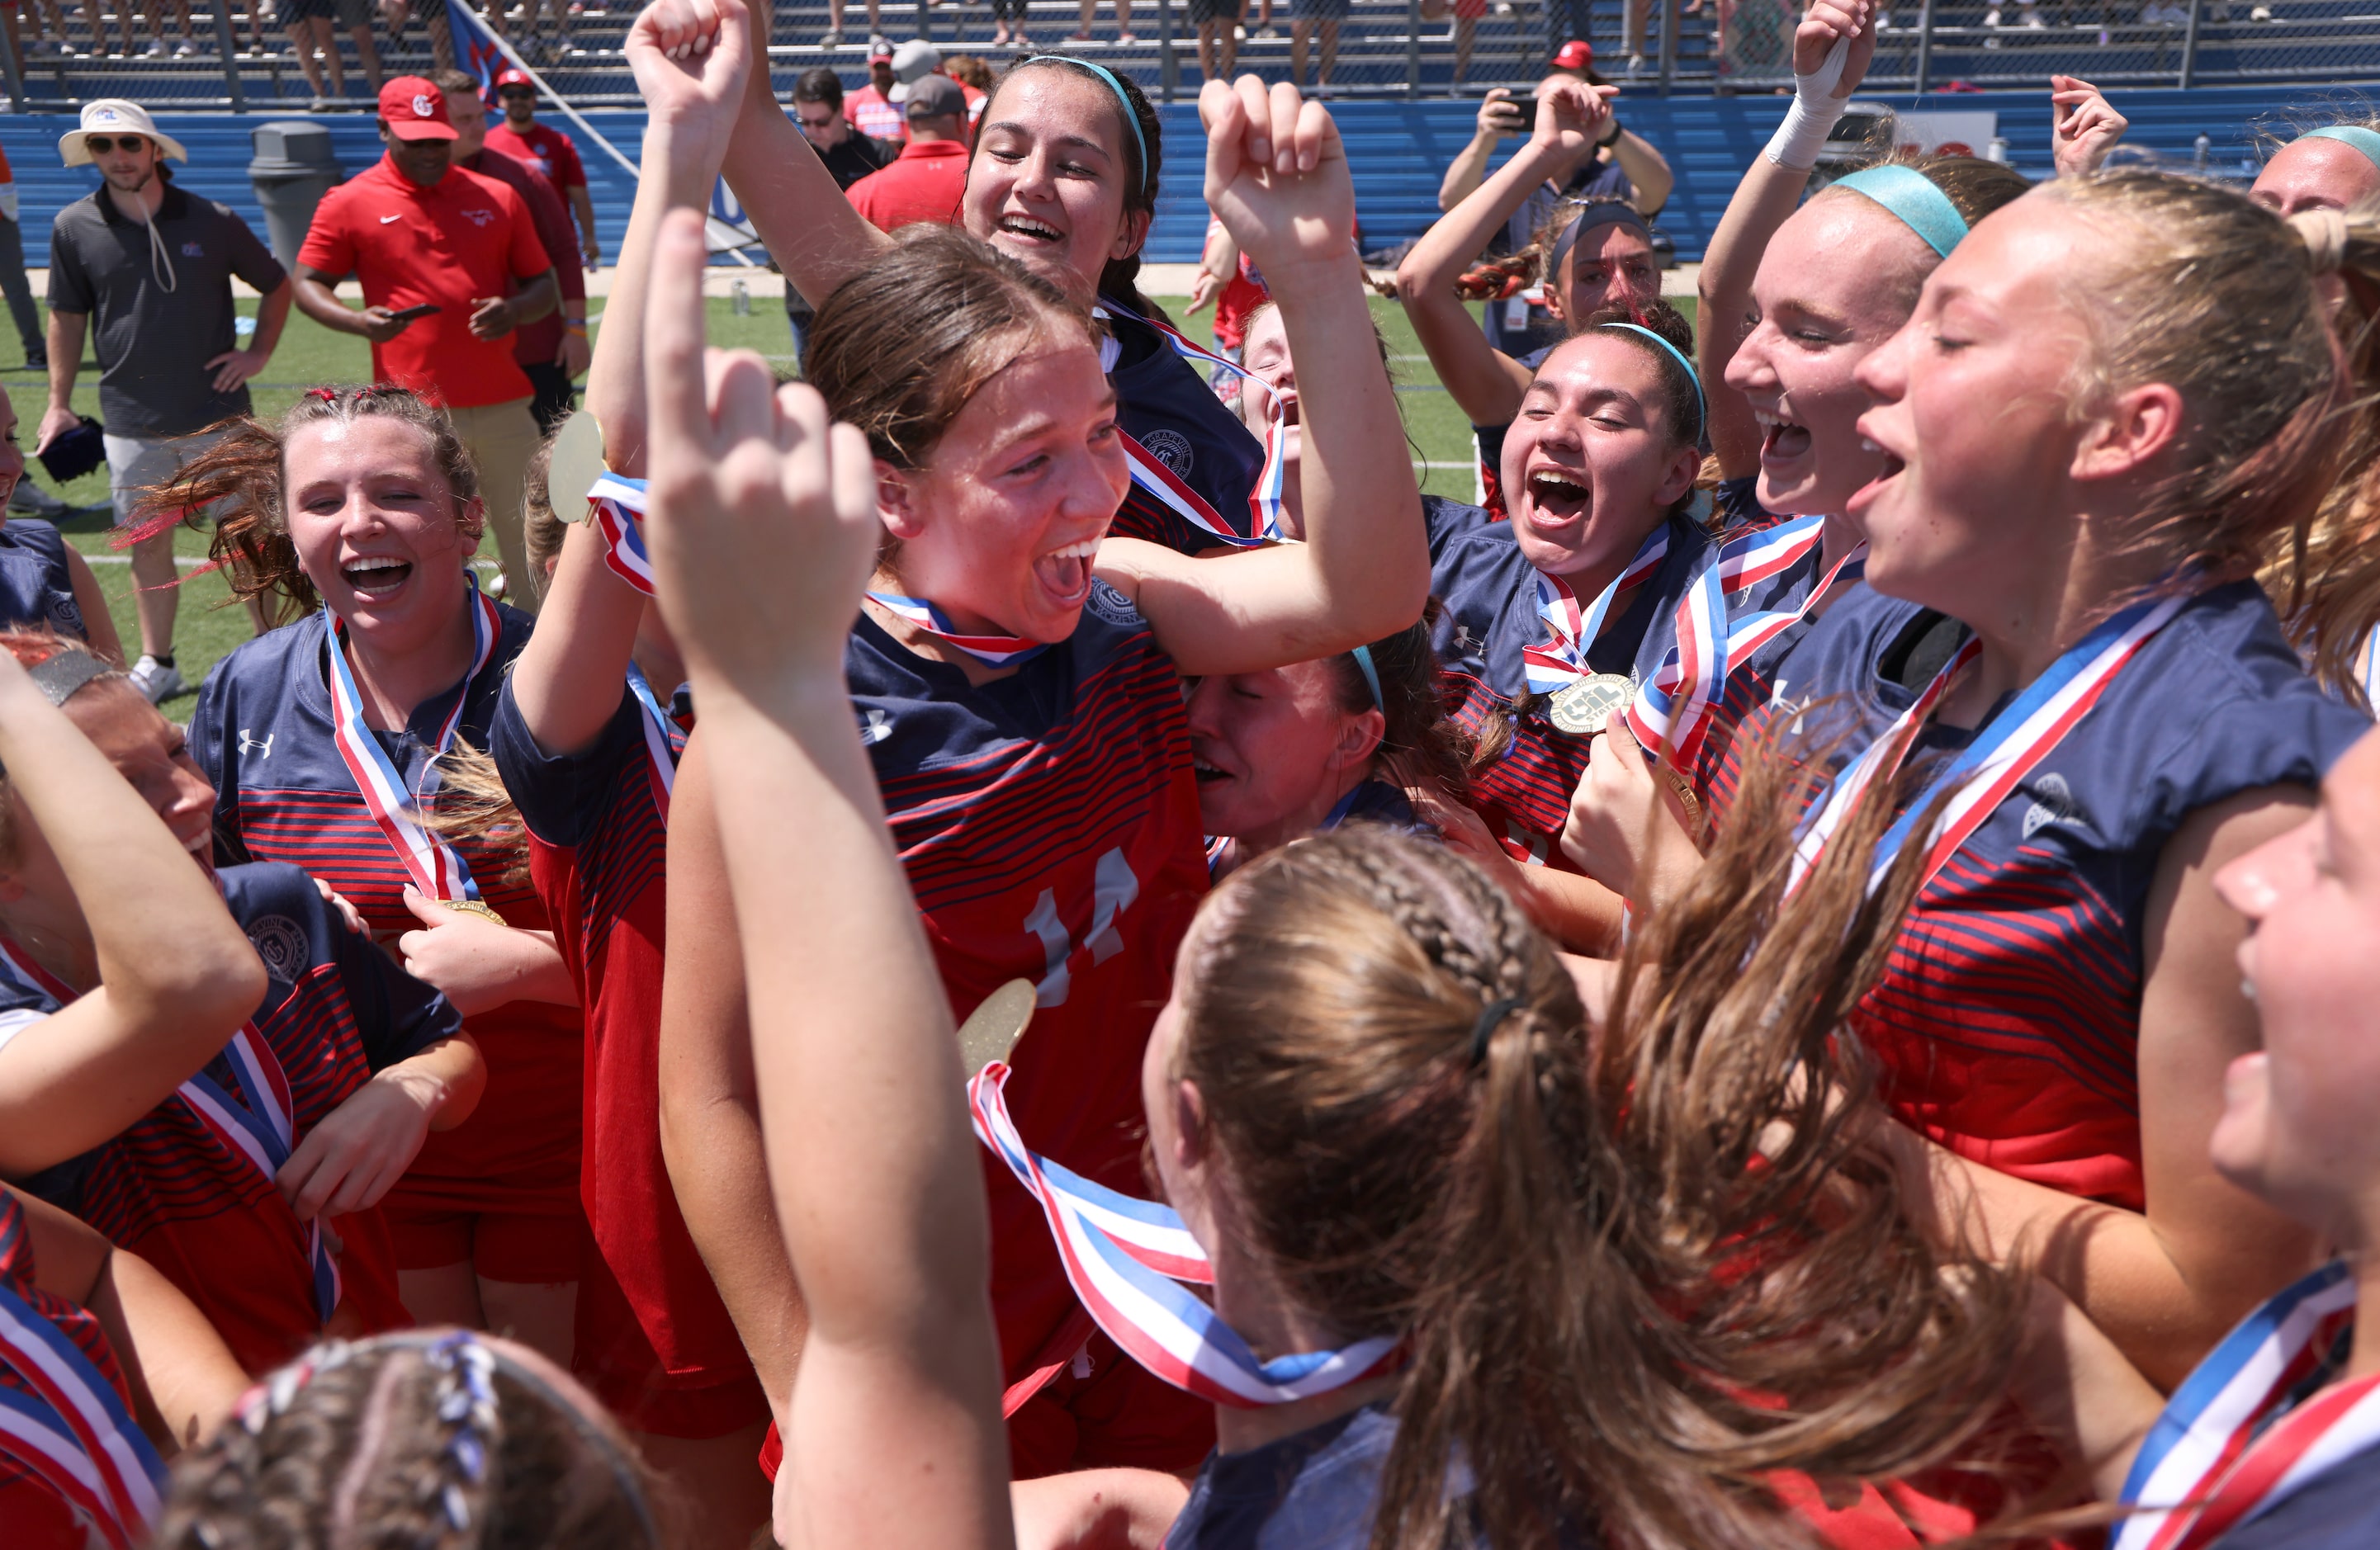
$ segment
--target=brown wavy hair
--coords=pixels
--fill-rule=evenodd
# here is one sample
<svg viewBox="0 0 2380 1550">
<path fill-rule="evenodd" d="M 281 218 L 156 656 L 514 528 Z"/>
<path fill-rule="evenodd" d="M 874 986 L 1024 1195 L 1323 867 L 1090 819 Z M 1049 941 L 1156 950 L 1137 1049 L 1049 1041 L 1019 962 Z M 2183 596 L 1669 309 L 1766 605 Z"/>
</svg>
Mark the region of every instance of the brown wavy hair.
<svg viewBox="0 0 2380 1550">
<path fill-rule="evenodd" d="M 1118 87 L 1124 101 L 1116 103 L 1119 159 L 1123 170 L 1123 207 L 1126 212 L 1155 215 L 1162 156 L 1162 121 L 1137 81 L 1128 72 L 1110 70 L 1065 54 L 1038 55 L 1002 73 L 988 93 L 978 125 L 992 122 L 995 103 L 1007 84 L 1031 70 L 1061 70 L 1094 81 L 1112 103 Z M 1099 280 L 1098 291 L 1129 306 L 1145 316 L 1161 318 L 1166 314 L 1138 290 L 1137 282 L 1143 260 L 1138 248 L 1130 256 L 1106 260 Z M 1123 122 L 1127 111 L 1134 122 Z"/>
<path fill-rule="evenodd" d="M 1466 786 L 1463 740 L 1447 714 L 1430 633 L 1444 606 L 1433 598 L 1417 624 L 1366 647 L 1378 682 L 1384 731 L 1374 757 L 1384 780 L 1398 786 L 1433 786 L 1459 800 Z M 1375 708 L 1372 686 L 1352 651 L 1330 659 L 1334 700 L 1342 712 L 1354 716 Z"/>
</svg>

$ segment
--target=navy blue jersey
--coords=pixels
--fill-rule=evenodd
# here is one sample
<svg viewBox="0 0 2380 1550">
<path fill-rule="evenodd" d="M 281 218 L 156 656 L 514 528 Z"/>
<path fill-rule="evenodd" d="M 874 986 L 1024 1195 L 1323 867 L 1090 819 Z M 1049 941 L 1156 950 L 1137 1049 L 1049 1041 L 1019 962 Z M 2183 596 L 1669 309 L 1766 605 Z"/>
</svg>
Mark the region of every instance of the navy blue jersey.
<svg viewBox="0 0 2380 1550">
<path fill-rule="evenodd" d="M 251 1372 L 277 1363 L 311 1339 L 319 1327 L 311 1270 L 292 1217 L 271 1181 L 210 1135 L 182 1099 L 173 1096 L 99 1148 L 20 1181 L 25 1188 L 149 1260 L 202 1310 Z M 218 875 L 225 900 L 268 970 L 268 989 L 252 1023 L 277 1059 L 290 1084 L 299 1140 L 380 1071 L 410 1058 L 460 1029 L 460 1018 L 439 992 L 408 975 L 368 938 L 351 930 L 306 874 L 292 866 L 261 863 L 224 868 Z M 386 1227 L 372 1211 L 336 1218 L 345 1306 L 370 1330 L 406 1324 Z M 0 1015 L 44 1014 L 55 1006 L 42 987 L 0 975 Z M 237 1102 L 241 1093 L 227 1060 L 218 1054 L 203 1072 Z"/>
<path fill-rule="evenodd" d="M 87 626 L 74 591 L 63 538 L 53 525 L 37 519 L 11 517 L 0 524 L 0 628 L 45 627 L 78 639 L 88 639 Z"/>
<path fill-rule="evenodd" d="M 2137 652 L 2087 715 L 2043 758 L 1922 890 L 1884 975 L 1854 1020 L 1887 1069 L 1886 1096 L 1905 1123 L 1996 1169 L 2130 1209 L 2143 1209 L 2137 1055 L 2149 891 L 2167 842 L 2191 813 L 2241 793 L 2277 784 L 2312 788 L 2371 722 L 2318 689 L 2284 637 L 2263 590 L 2244 580 L 2202 593 Z M 1930 672 L 1903 664 L 1920 641 L 1938 659 L 1939 616 L 1860 587 L 1835 603 L 1779 667 L 1774 716 L 1803 712 L 1812 733 L 1855 728 L 1840 757 L 1858 750 L 1912 703 Z M 1929 726 L 1912 769 L 1964 747 L 1973 732 Z"/>
<path fill-rule="evenodd" d="M 1201 1467 L 1187 1499 L 1163 1539 L 1166 1550 L 1366 1550 L 1370 1542 L 1374 1508 L 1398 1427 L 1388 1402 L 1377 1402 L 1245 1452 L 1210 1455 Z"/>
<path fill-rule="evenodd" d="M 1557 842 L 1593 740 L 1557 732 L 1541 700 L 1523 705 L 1527 694 L 1523 649 L 1549 638 L 1537 612 L 1536 572 L 1523 555 L 1509 522 L 1482 522 L 1446 540 L 1433 567 L 1433 591 L 1446 606 L 1432 634 L 1453 719 L 1463 733 L 1477 739 L 1521 707 L 1510 746 L 1471 777 L 1471 800 L 1493 833 L 1517 859 L 1571 869 Z M 1703 528 L 1681 516 L 1668 523 L 1669 550 L 1658 569 L 1627 599 L 1618 600 L 1603 632 L 1586 651 L 1587 666 L 1598 672 L 1626 674 L 1640 684 L 1673 646 L 1676 603 L 1714 547 Z"/>
<path fill-rule="evenodd" d="M 188 726 L 189 751 L 216 785 L 216 848 L 218 862 L 287 861 L 328 882 L 358 909 L 377 938 L 385 942 L 420 925 L 402 901 L 409 876 L 391 842 L 377 827 L 334 742 L 324 616 L 320 612 L 242 644 L 215 667 L 201 689 Z M 392 1200 L 408 1210 L 471 1211 L 497 1203 L 523 1212 L 574 1216 L 577 1213 L 581 1019 L 576 1008 L 518 1000 L 474 1016 L 469 1024 L 488 1059 L 489 1087 L 470 1121 L 431 1136 Z M 416 707 L 404 731 L 373 733 L 411 790 L 427 784 L 428 746 L 460 695 L 465 702 L 456 740 L 486 749 L 505 670 L 528 638 L 531 618 L 500 604 L 501 638 L 486 670 Z M 458 845 L 486 901 L 516 928 L 546 931 L 552 923 L 526 877 L 507 874 L 504 852 L 474 836 Z"/>
<path fill-rule="evenodd" d="M 1500 515 L 1482 507 L 1464 503 L 1442 496 L 1424 494 L 1421 498 L 1430 559 L 1433 568 L 1439 563 L 1449 543 L 1478 527 L 1505 520 Z"/>
<path fill-rule="evenodd" d="M 1110 324 L 1117 349 L 1108 373 L 1119 397 L 1118 420 L 1124 430 L 1208 504 L 1232 529 L 1245 535 L 1251 532 L 1250 501 L 1265 461 L 1265 448 L 1191 364 L 1180 357 L 1156 327 L 1110 311 Z M 1197 553 L 1225 541 L 1195 527 L 1135 485 L 1127 494 L 1111 529 L 1114 535 L 1144 539 L 1186 553 Z"/>
<path fill-rule="evenodd" d="M 1713 506 L 1722 527 L 1729 530 L 1744 529 L 1767 524 L 1779 519 L 1759 503 L 1756 491 L 1758 478 L 1756 474 L 1736 478 L 1719 480 L 1713 491 Z"/>
<path fill-rule="evenodd" d="M 1014 1052 L 1007 1098 L 1020 1132 L 1034 1148 L 1107 1185 L 1141 1191 L 1139 1061 L 1148 1032 L 1170 990 L 1173 954 L 1207 887 L 1202 839 L 1179 675 L 1147 623 L 1124 596 L 1096 580 L 1075 632 L 1002 678 L 976 687 L 957 666 L 913 653 L 864 613 L 849 637 L 845 659 L 848 685 L 900 854 L 954 1013 L 962 1018 L 999 986 L 1022 976 L 1038 986 L 1038 1011 Z M 1075 1308 L 1041 1211 L 987 1152 L 993 1241 L 993 1298 L 1010 1383 L 1054 1358 L 1036 1359 Z"/>
</svg>

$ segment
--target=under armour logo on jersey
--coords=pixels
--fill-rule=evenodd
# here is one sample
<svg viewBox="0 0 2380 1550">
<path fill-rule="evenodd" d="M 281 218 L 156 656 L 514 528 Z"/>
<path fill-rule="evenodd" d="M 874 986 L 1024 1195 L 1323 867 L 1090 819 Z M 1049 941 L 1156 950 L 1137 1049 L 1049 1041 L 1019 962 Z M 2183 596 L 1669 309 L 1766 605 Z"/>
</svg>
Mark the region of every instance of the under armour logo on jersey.
<svg viewBox="0 0 2380 1550">
<path fill-rule="evenodd" d="M 2042 829 L 2055 823 L 2070 823 L 2082 815 L 2063 775 L 2051 771 L 2028 783 L 2036 799 L 2026 812 L 2022 828 L 2022 839 L 2029 841 Z"/>
<path fill-rule="evenodd" d="M 891 737 L 892 730 L 891 719 L 887 712 L 880 708 L 870 708 L 866 712 L 859 729 L 864 745 L 871 745 Z"/>
<path fill-rule="evenodd" d="M 239 733 L 239 752 L 244 757 L 253 751 L 261 758 L 269 758 L 274 738 L 278 734 L 269 733 L 262 740 L 252 739 L 249 729 L 241 728 Z"/>
<path fill-rule="evenodd" d="M 1476 638 L 1473 636 L 1466 624 L 1458 622 L 1451 638 L 1451 644 L 1459 651 L 1467 653 L 1477 645 Z"/>
<path fill-rule="evenodd" d="M 459 212 L 466 218 L 473 222 L 476 226 L 483 228 L 494 219 L 493 211 L 477 210 L 467 210 Z"/>
</svg>

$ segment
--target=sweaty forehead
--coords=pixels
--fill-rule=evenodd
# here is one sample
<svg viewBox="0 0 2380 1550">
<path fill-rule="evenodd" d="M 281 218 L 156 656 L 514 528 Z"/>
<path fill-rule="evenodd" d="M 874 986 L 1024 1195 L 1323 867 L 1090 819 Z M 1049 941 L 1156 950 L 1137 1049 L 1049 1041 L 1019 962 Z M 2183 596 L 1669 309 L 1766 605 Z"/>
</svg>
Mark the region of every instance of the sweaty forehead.
<svg viewBox="0 0 2380 1550">
<path fill-rule="evenodd" d="M 1069 139 L 1094 145 L 1114 157 L 1118 152 L 1118 137 L 1123 131 L 1121 103 L 1102 83 L 1074 69 L 1059 66 L 1041 66 L 1019 69 L 1002 84 L 984 127 L 1027 135 L 1037 139 Z"/>
<path fill-rule="evenodd" d="M 1660 392 L 1661 371 L 1648 353 L 1614 331 L 1590 329 L 1565 341 L 1543 363 L 1529 391 L 1567 400 L 1604 391 L 1616 392 L 1646 401 Z"/>
<path fill-rule="evenodd" d="M 2380 167 L 2350 144 L 2329 139 L 2301 138 L 2278 151 L 2261 172 L 2252 190 L 2256 194 L 2270 197 L 2287 210 L 2313 204 L 2343 207 L 2380 192 Z"/>
</svg>

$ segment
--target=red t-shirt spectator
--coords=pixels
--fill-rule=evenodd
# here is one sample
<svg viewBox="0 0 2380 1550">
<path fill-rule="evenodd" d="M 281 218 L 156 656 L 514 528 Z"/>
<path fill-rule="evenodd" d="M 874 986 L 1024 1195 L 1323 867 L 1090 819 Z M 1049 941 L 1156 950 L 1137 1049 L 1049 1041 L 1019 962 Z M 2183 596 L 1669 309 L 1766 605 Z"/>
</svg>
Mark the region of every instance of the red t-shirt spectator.
<svg viewBox="0 0 2380 1550">
<path fill-rule="evenodd" d="M 535 165 L 559 190 L 588 187 L 588 179 L 574 142 L 565 132 L 533 122 L 527 130 L 516 130 L 502 119 L 489 127 L 484 145 Z"/>
<path fill-rule="evenodd" d="M 854 184 L 847 192 L 851 203 L 864 218 L 887 233 L 914 222 L 956 223 L 970 154 L 966 146 L 957 140 L 937 139 L 909 142 L 892 163 Z"/>
<path fill-rule="evenodd" d="M 533 163 L 483 148 L 472 156 L 456 160 L 453 165 L 505 184 L 522 198 L 539 241 L 548 253 L 577 254 L 577 238 L 561 195 Z M 559 357 L 565 325 L 565 309 L 559 306 L 540 320 L 516 327 L 513 336 L 515 359 L 524 363 L 552 363 Z M 585 300 L 585 274 L 577 262 L 559 262 L 555 267 L 563 303 Z"/>
<path fill-rule="evenodd" d="M 907 138 L 907 127 L 902 107 L 891 101 L 872 84 L 845 94 L 843 110 L 845 117 L 860 133 L 875 139 L 901 141 Z"/>
<path fill-rule="evenodd" d="M 417 320 L 390 341 L 372 345 L 374 377 L 465 409 L 531 397 L 534 388 L 515 361 L 511 336 L 482 342 L 468 327 L 477 299 L 512 295 L 516 281 L 529 281 L 553 266 L 519 197 L 501 182 L 455 168 L 431 188 L 414 184 L 384 158 L 323 197 L 298 256 L 298 263 L 325 276 L 358 278 L 367 305 L 400 309 L 434 303 L 441 311 Z"/>
</svg>

